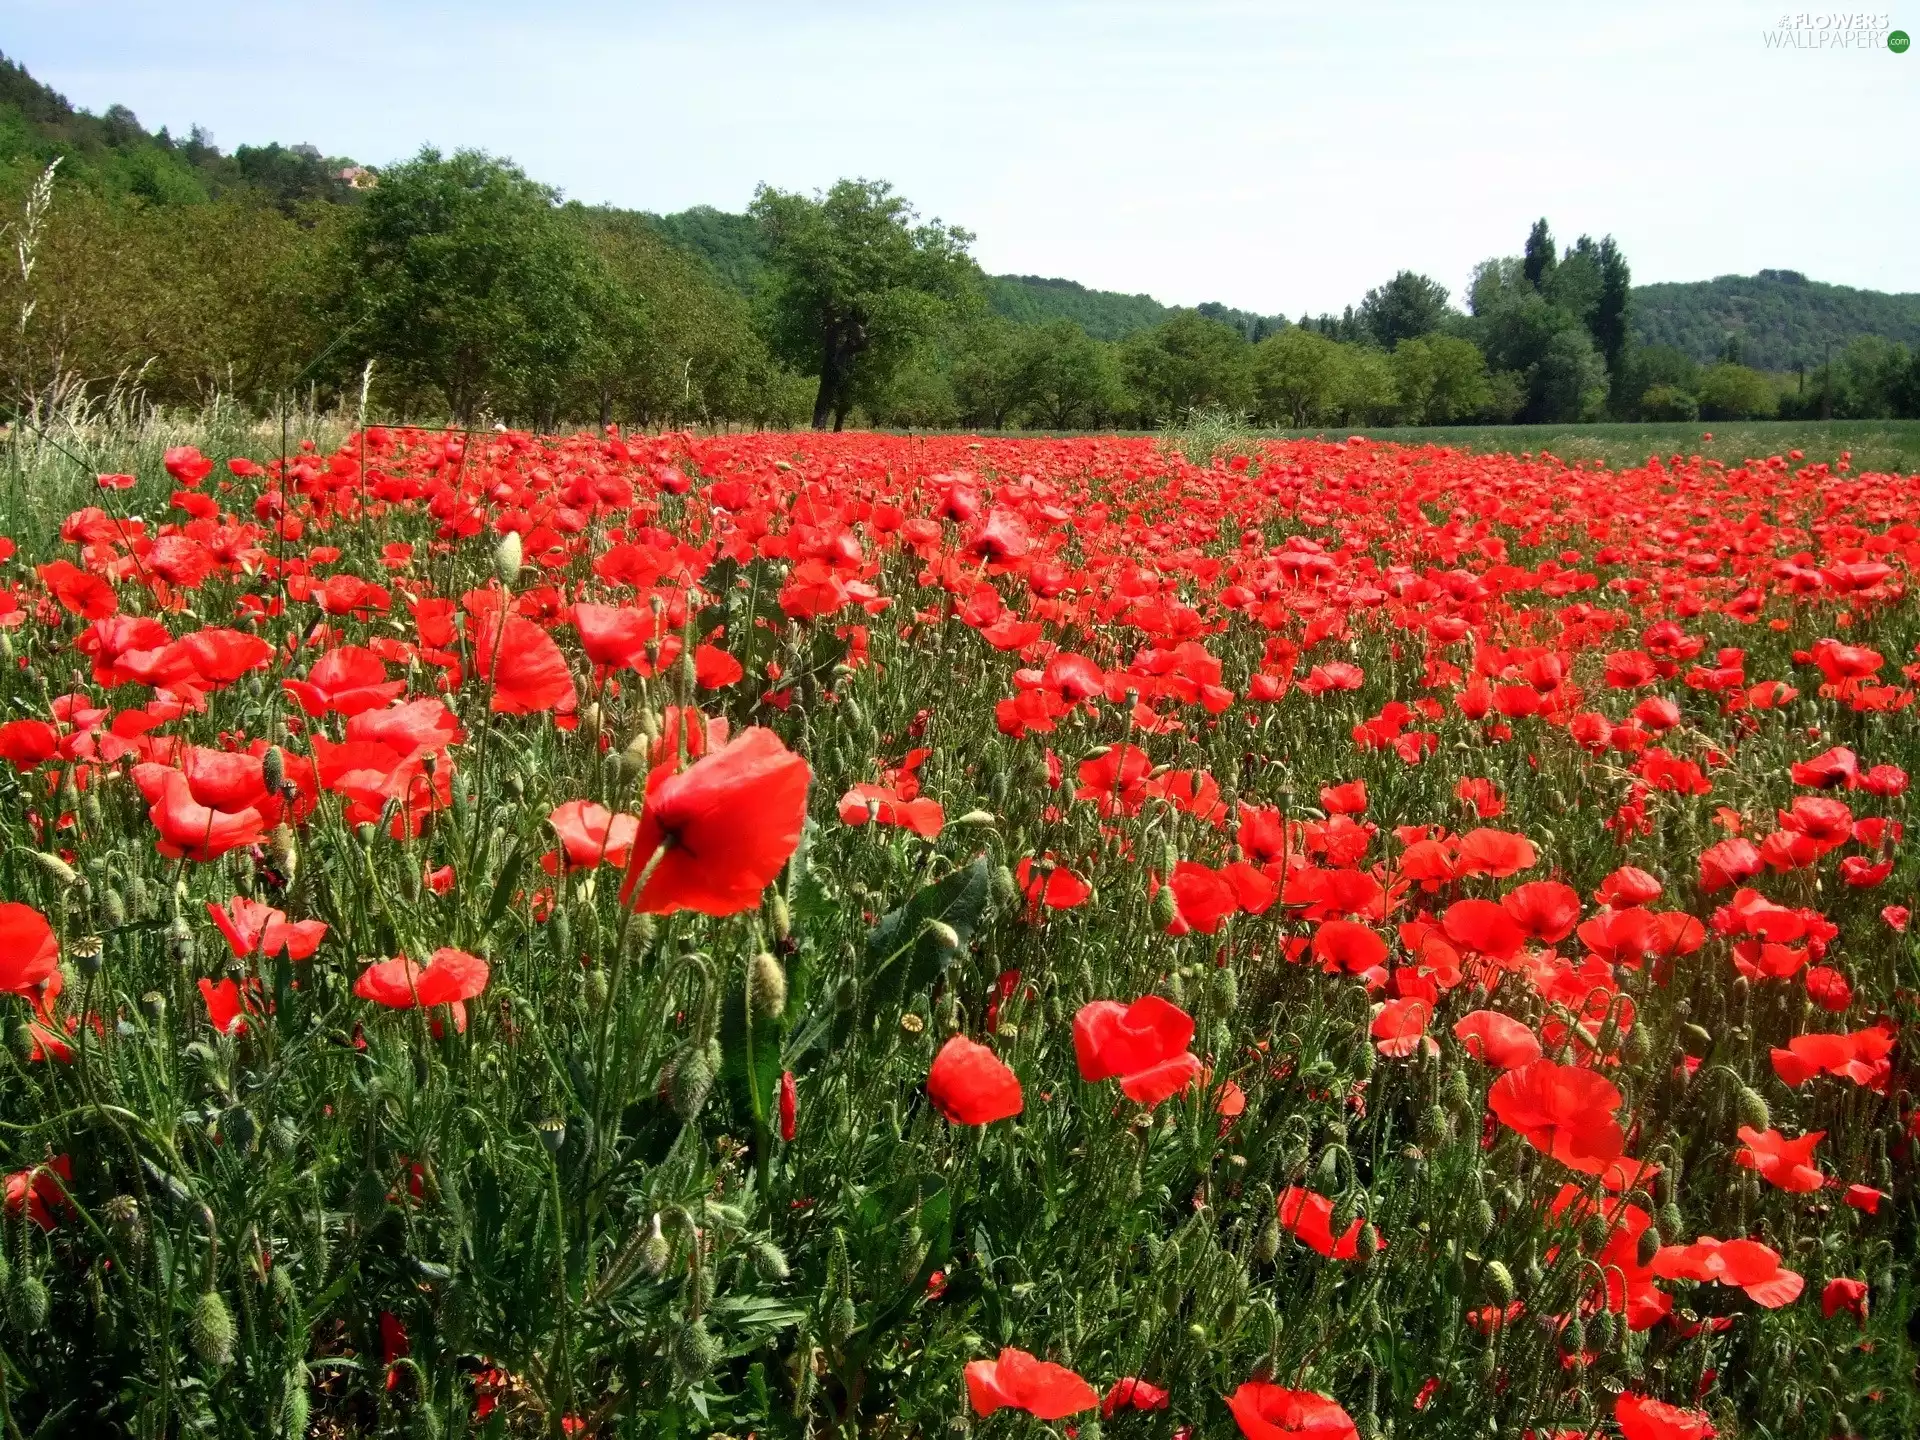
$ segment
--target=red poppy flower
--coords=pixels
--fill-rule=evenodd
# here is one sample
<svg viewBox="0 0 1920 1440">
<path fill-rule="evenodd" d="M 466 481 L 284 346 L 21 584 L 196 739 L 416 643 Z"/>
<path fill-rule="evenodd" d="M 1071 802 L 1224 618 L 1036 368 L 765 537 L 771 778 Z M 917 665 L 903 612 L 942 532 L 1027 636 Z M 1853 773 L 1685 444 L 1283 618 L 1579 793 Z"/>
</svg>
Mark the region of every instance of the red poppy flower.
<svg viewBox="0 0 1920 1440">
<path fill-rule="evenodd" d="M 1734 1157 L 1740 1165 L 1756 1171 L 1772 1185 L 1789 1192 L 1806 1193 L 1817 1191 L 1825 1185 L 1826 1177 L 1813 1163 L 1813 1151 L 1826 1132 L 1816 1130 L 1791 1141 L 1776 1129 L 1757 1130 L 1742 1125 L 1736 1133 L 1745 1146 Z"/>
<path fill-rule="evenodd" d="M 587 657 L 597 666 L 608 668 L 645 669 L 648 665 L 647 648 L 660 633 L 660 620 L 650 609 L 612 606 L 582 602 L 572 606 L 571 617 L 579 633 Z"/>
<path fill-rule="evenodd" d="M 1019 1081 L 1012 1070 L 987 1047 L 960 1035 L 953 1035 L 937 1054 L 927 1077 L 927 1090 L 936 1108 L 953 1124 L 982 1125 L 1022 1113 L 1023 1095 Z"/>
<path fill-rule="evenodd" d="M 995 1361 L 970 1361 L 963 1370 L 970 1403 L 975 1413 L 983 1417 L 1004 1408 L 1020 1409 L 1043 1421 L 1057 1420 L 1096 1407 L 1101 1398 L 1080 1376 L 1066 1367 L 1040 1360 L 1018 1348 L 1003 1348 Z"/>
<path fill-rule="evenodd" d="M 1540 1058 L 1542 1049 L 1539 1039 L 1527 1025 L 1500 1012 L 1482 1009 L 1471 1012 L 1457 1021 L 1452 1031 L 1470 1054 L 1502 1070 L 1513 1070 Z"/>
<path fill-rule="evenodd" d="M 1356 1217 L 1337 1240 L 1332 1232 L 1333 1200 L 1309 1189 L 1290 1184 L 1277 1201 L 1277 1216 L 1282 1226 L 1321 1255 L 1329 1259 L 1348 1260 L 1357 1258 L 1358 1239 L 1363 1222 Z"/>
<path fill-rule="evenodd" d="M 1631 866 L 1622 866 L 1608 875 L 1593 897 L 1597 903 L 1613 908 L 1621 908 L 1649 905 L 1661 895 L 1663 888 L 1659 880 L 1644 870 Z"/>
<path fill-rule="evenodd" d="M 281 682 L 307 715 L 317 717 L 332 713 L 350 716 L 388 704 L 406 690 L 406 681 L 386 681 L 386 665 L 372 650 L 356 646 L 341 646 L 325 654 L 312 666 L 305 680 L 288 680 Z"/>
<path fill-rule="evenodd" d="M 1458 901 L 1448 907 L 1442 918 L 1442 927 L 1448 938 L 1458 945 L 1494 960 L 1508 959 L 1519 953 L 1527 934 L 1500 903 L 1477 898 Z"/>
<path fill-rule="evenodd" d="M 1144 1380 L 1129 1376 L 1116 1381 L 1102 1400 L 1100 1410 L 1103 1419 L 1111 1419 L 1121 1408 L 1145 1412 L 1167 1409 L 1170 1402 L 1169 1392 Z"/>
<path fill-rule="evenodd" d="M 178 771 L 168 771 L 159 800 L 150 806 L 148 814 L 158 833 L 157 849 L 164 856 L 210 862 L 231 850 L 261 843 L 266 836 L 261 812 L 249 806 L 232 813 L 215 810 L 194 801 L 187 776 Z"/>
<path fill-rule="evenodd" d="M 567 865 L 577 868 L 590 868 L 604 863 L 625 869 L 640 825 L 638 818 L 629 814 L 611 812 L 604 806 L 590 800 L 574 800 L 561 803 L 550 813 L 549 823 L 561 840 Z"/>
<path fill-rule="evenodd" d="M 1239 908 L 1237 894 L 1228 879 L 1219 872 L 1193 861 L 1182 859 L 1176 863 L 1169 883 L 1176 905 L 1175 926 L 1183 925 L 1202 934 L 1213 935 Z"/>
<path fill-rule="evenodd" d="M 226 628 L 207 628 L 182 637 L 177 643 L 181 652 L 192 664 L 200 679 L 211 688 L 232 684 L 247 672 L 267 666 L 273 660 L 274 650 L 269 643 L 258 636 Z"/>
<path fill-rule="evenodd" d="M 1685 1409 L 1627 1391 L 1620 1394 L 1615 1401 L 1614 1415 L 1624 1440 L 1712 1440 L 1718 1433 L 1704 1412 Z"/>
<path fill-rule="evenodd" d="M 489 709 L 495 714 L 530 714 L 571 710 L 578 701 L 573 679 L 562 652 L 547 631 L 533 621 L 511 614 L 501 627 L 494 616 L 483 617 L 476 626 L 475 650 L 478 673 L 489 690 Z"/>
<path fill-rule="evenodd" d="M 1482 828 L 1470 831 L 1460 838 L 1457 871 L 1462 875 L 1481 874 L 1503 879 L 1528 868 L 1537 862 L 1537 852 L 1531 841 L 1522 835 L 1491 829 Z"/>
<path fill-rule="evenodd" d="M 224 907 L 208 902 L 207 912 L 226 940 L 234 956 L 243 959 L 254 954 L 270 956 L 284 951 L 290 961 L 306 961 L 316 952 L 328 929 L 327 923 L 316 920 L 289 922 L 284 912 L 247 897 L 236 896 Z"/>
<path fill-rule="evenodd" d="M 1127 1006 L 1115 1001 L 1094 1001 L 1082 1007 L 1075 1016 L 1073 1030 L 1076 1059 L 1082 1080 L 1091 1083 L 1118 1077 L 1122 1092 L 1135 1102 L 1151 1107 L 1188 1088 L 1201 1073 L 1201 1062 L 1187 1050 L 1194 1032 L 1194 1022 L 1184 1011 L 1158 996 L 1148 995 Z"/>
<path fill-rule="evenodd" d="M 1314 1392 L 1294 1390 L 1266 1382 L 1248 1381 L 1240 1386 L 1225 1400 L 1245 1440 L 1358 1440 L 1358 1431 L 1351 1417 L 1333 1398 Z"/>
<path fill-rule="evenodd" d="M 1349 973 L 1360 974 L 1384 963 L 1388 952 L 1386 942 L 1373 930 L 1354 922 L 1342 920 L 1330 920 L 1321 924 L 1315 931 L 1311 946 L 1314 957 L 1329 971 L 1344 970 Z"/>
<path fill-rule="evenodd" d="M 806 795 L 812 772 L 806 761 L 787 750 L 773 731 L 753 726 L 677 774 L 669 762 L 653 769 L 620 899 L 644 913 L 663 914 L 686 909 L 721 917 L 754 907 L 797 846 L 805 818 Z"/>
<path fill-rule="evenodd" d="M 0 759 L 4 759 L 23 772 L 34 769 L 58 753 L 60 736 L 58 731 L 49 723 L 34 719 L 17 719 L 0 725 Z"/>
<path fill-rule="evenodd" d="M 391 1009 L 452 1007 L 458 1030 L 464 1032 L 467 1023 L 464 1002 L 483 993 L 491 974 L 486 960 L 447 946 L 436 950 L 424 968 L 404 955 L 370 964 L 355 981 L 354 994 Z"/>
<path fill-rule="evenodd" d="M 1650 1263 L 1651 1271 L 1662 1278 L 1717 1282 L 1741 1289 L 1755 1302 L 1769 1309 L 1779 1308 L 1797 1299 L 1805 1283 L 1801 1275 L 1781 1268 L 1779 1254 L 1760 1242 L 1744 1239 L 1722 1242 L 1710 1236 L 1704 1236 L 1685 1246 L 1661 1246 Z"/>
<path fill-rule="evenodd" d="M 1426 1042 L 1429 1049 L 1435 1048 L 1424 1032 L 1432 1017 L 1433 1004 L 1427 997 L 1403 995 L 1385 1002 L 1379 1006 L 1370 1024 L 1369 1033 L 1380 1053 L 1390 1058 L 1404 1058 L 1413 1054 Z"/>
<path fill-rule="evenodd" d="M 791 1071 L 783 1071 L 779 1085 L 777 1103 L 777 1118 L 779 1134 L 783 1142 L 792 1142 L 797 1129 L 797 1088 L 795 1078 Z"/>
<path fill-rule="evenodd" d="M 1555 944 L 1570 935 L 1578 922 L 1581 910 L 1580 895 L 1570 886 L 1552 880 L 1521 884 L 1501 898 L 1502 907 L 1531 939 L 1546 945 Z"/>
<path fill-rule="evenodd" d="M 1849 1033 L 1810 1033 L 1792 1038 L 1786 1048 L 1772 1048 L 1769 1056 L 1775 1072 L 1785 1084 L 1797 1088 L 1818 1074 L 1830 1074 L 1876 1089 L 1884 1089 L 1891 1071 L 1890 1056 L 1894 1041 L 1893 1032 L 1884 1025 Z"/>
<path fill-rule="evenodd" d="M 58 1212 L 68 1207 L 67 1188 L 72 1182 L 72 1165 L 70 1156 L 61 1154 L 40 1165 L 9 1173 L 5 1178 L 5 1211 L 11 1217 L 25 1213 L 41 1230 L 50 1231 L 55 1228 Z"/>
<path fill-rule="evenodd" d="M 863 783 L 851 787 L 840 799 L 836 810 L 843 823 L 853 826 L 863 826 L 869 823 L 907 829 L 927 839 L 936 838 L 944 827 L 944 810 L 938 802 L 926 797 L 902 799 L 893 786 Z"/>
<path fill-rule="evenodd" d="M 58 971 L 59 946 L 51 926 L 40 912 L 23 902 L 0 901 L 0 992 L 22 994 L 30 993 Z"/>
<path fill-rule="evenodd" d="M 1015 881 L 1032 907 L 1043 906 L 1050 909 L 1071 909 L 1083 904 L 1092 895 L 1092 887 L 1070 870 L 1057 864 L 1047 855 L 1037 863 L 1032 857 L 1022 857 L 1015 869 Z"/>
<path fill-rule="evenodd" d="M 1522 1134 L 1531 1145 L 1574 1169 L 1589 1174 L 1602 1174 L 1624 1153 L 1624 1135 L 1614 1115 L 1623 1100 L 1620 1091 L 1594 1071 L 1541 1058 L 1504 1074 L 1493 1084 L 1488 1097 L 1489 1110 L 1504 1124 Z"/>
<path fill-rule="evenodd" d="M 1867 1319 L 1869 1287 L 1865 1281 L 1846 1277 L 1835 1277 L 1823 1288 L 1821 1302 L 1823 1317 L 1830 1319 L 1843 1310 L 1855 1316 L 1863 1325 Z"/>
<path fill-rule="evenodd" d="M 247 1026 L 240 988 L 232 978 L 223 979 L 216 984 L 202 977 L 197 983 L 208 1011 L 209 1022 L 216 1033 L 223 1035 L 245 1033 Z"/>
</svg>

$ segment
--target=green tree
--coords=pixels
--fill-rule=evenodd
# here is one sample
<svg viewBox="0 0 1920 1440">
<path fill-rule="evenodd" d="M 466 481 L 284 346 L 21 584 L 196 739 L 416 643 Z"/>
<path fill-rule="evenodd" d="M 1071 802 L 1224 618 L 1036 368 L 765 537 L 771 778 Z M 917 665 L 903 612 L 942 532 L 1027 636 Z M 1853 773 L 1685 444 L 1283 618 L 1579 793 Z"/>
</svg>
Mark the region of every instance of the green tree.
<svg viewBox="0 0 1920 1440">
<path fill-rule="evenodd" d="M 1091 428 L 1112 414 L 1122 403 L 1118 367 L 1111 348 L 1092 339 L 1078 324 L 1065 318 L 1027 329 L 1016 341 L 1013 376 L 1016 404 L 1030 425 L 1058 430 Z"/>
<path fill-rule="evenodd" d="M 1556 266 L 1555 244 L 1546 219 L 1542 217 L 1535 222 L 1526 240 L 1523 258 L 1523 271 L 1527 284 L 1537 291 L 1544 290 L 1548 279 Z"/>
<path fill-rule="evenodd" d="M 960 329 L 954 345 L 950 378 L 962 423 L 978 428 L 1003 429 L 1018 404 L 1017 348 L 1021 327 L 991 311 L 970 317 Z"/>
<path fill-rule="evenodd" d="M 1336 421 L 1343 346 L 1303 323 L 1268 337 L 1255 346 L 1251 360 L 1251 382 L 1260 416 L 1288 428 L 1304 428 Z"/>
<path fill-rule="evenodd" d="M 1541 354 L 1530 369 L 1527 418 L 1541 424 L 1584 421 L 1600 418 L 1606 397 L 1606 374 L 1603 362 L 1583 326 L 1568 325 L 1552 331 Z"/>
<path fill-rule="evenodd" d="M 1764 374 L 1741 365 L 1723 362 L 1708 366 L 1700 375 L 1698 398 L 1701 418 L 1711 420 L 1745 420 L 1771 417 L 1777 409 L 1778 401 L 1774 387 Z"/>
<path fill-rule="evenodd" d="M 1120 365 L 1139 416 L 1151 423 L 1180 418 L 1197 407 L 1218 406 L 1233 410 L 1248 409 L 1252 396 L 1249 361 L 1251 349 L 1240 330 L 1191 310 L 1181 310 L 1155 329 L 1134 334 L 1121 344 Z"/>
<path fill-rule="evenodd" d="M 1483 355 L 1469 340 L 1445 335 L 1429 335 L 1403 341 L 1390 356 L 1400 418 L 1403 423 L 1431 425 L 1453 423 L 1481 414 L 1492 398 Z"/>
<path fill-rule="evenodd" d="M 1589 329 L 1606 365 L 1616 396 L 1621 388 L 1626 369 L 1631 319 L 1631 271 L 1615 240 L 1609 234 L 1600 241 L 1597 254 L 1601 282 Z"/>
<path fill-rule="evenodd" d="M 1426 276 L 1403 270 L 1384 286 L 1368 290 L 1358 313 L 1367 335 L 1382 348 L 1392 350 L 1403 341 L 1430 334 L 1440 329 L 1448 316 L 1448 289 Z"/>
<path fill-rule="evenodd" d="M 775 349 L 798 368 L 816 371 L 819 378 L 812 418 L 815 429 L 840 428 L 860 389 L 874 391 L 975 285 L 978 272 L 967 255 L 970 233 L 935 222 L 922 224 L 908 202 L 883 181 L 841 180 L 828 193 L 811 198 L 761 187 L 750 209 L 767 234 L 767 308 Z"/>
<path fill-rule="evenodd" d="M 387 170 L 346 229 L 340 317 L 352 330 L 355 351 L 379 360 L 405 400 L 437 395 L 454 418 L 467 422 L 485 405 L 549 422 L 589 339 L 595 300 L 602 298 L 589 251 L 576 228 L 561 222 L 553 190 L 528 179 L 515 165 L 476 151 L 461 151 L 448 158 L 424 148 L 416 158 Z"/>
</svg>

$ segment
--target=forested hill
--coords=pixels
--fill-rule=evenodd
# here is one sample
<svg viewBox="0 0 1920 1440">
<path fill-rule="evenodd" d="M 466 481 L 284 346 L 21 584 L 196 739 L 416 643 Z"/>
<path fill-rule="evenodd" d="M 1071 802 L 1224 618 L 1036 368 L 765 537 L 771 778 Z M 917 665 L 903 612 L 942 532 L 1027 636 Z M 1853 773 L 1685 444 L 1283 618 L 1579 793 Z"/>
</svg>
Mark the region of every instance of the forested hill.
<svg viewBox="0 0 1920 1440">
<path fill-rule="evenodd" d="M 1763 270 L 1751 277 L 1727 275 L 1709 281 L 1642 285 L 1632 291 L 1632 323 L 1638 342 L 1671 346 L 1699 361 L 1710 361 L 1727 355 L 1729 336 L 1735 337 L 1735 359 L 1756 369 L 1780 371 L 1823 363 L 1828 342 L 1837 351 L 1856 336 L 1871 335 L 1920 347 L 1920 294 L 1890 294 L 1816 282 L 1792 270 Z"/>
</svg>

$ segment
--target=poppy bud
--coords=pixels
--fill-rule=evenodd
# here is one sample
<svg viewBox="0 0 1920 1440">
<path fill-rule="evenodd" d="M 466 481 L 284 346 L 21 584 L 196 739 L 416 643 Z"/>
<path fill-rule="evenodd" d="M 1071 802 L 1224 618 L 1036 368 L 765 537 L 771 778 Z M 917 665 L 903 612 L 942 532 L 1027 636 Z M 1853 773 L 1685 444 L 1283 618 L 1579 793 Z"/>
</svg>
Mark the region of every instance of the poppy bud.
<svg viewBox="0 0 1920 1440">
<path fill-rule="evenodd" d="M 55 882 L 63 887 L 71 887 L 79 883 L 80 877 L 77 872 L 57 855 L 38 851 L 29 851 L 30 855 Z"/>
<path fill-rule="evenodd" d="M 1591 1323 L 1592 1339 L 1597 1349 L 1604 1350 L 1610 1347 L 1614 1339 L 1615 1317 L 1610 1309 L 1602 1308 L 1595 1313 Z"/>
<path fill-rule="evenodd" d="M 1214 982 L 1216 1003 L 1222 1013 L 1230 1013 L 1236 1009 L 1238 1004 L 1238 985 L 1236 972 L 1231 965 L 1220 967 L 1215 973 Z"/>
<path fill-rule="evenodd" d="M 791 915 L 790 908 L 783 892 L 777 888 L 771 891 L 769 905 L 769 918 L 776 941 L 785 942 L 791 938 Z"/>
<path fill-rule="evenodd" d="M 362 1170 L 350 1195 L 350 1211 L 356 1223 L 363 1229 L 372 1228 L 386 1213 L 389 1186 L 386 1179 L 373 1168 Z"/>
<path fill-rule="evenodd" d="M 1452 1129 L 1445 1111 L 1438 1105 L 1431 1105 L 1424 1111 L 1419 1128 L 1419 1136 L 1422 1147 L 1430 1151 L 1439 1149 L 1452 1138 Z"/>
<path fill-rule="evenodd" d="M 938 920 L 929 920 L 926 925 L 924 932 L 933 943 L 935 950 L 944 956 L 957 955 L 961 948 L 962 943 L 956 930 L 948 923 Z"/>
<path fill-rule="evenodd" d="M 1358 1205 L 1352 1192 L 1341 1194 L 1334 1202 L 1331 1219 L 1331 1229 L 1335 1235 L 1342 1235 L 1351 1224 L 1357 1213 Z"/>
<path fill-rule="evenodd" d="M 671 1258 L 671 1244 L 664 1238 L 661 1216 L 656 1212 L 652 1218 L 650 1232 L 640 1247 L 640 1265 L 650 1277 L 657 1278 L 664 1273 Z"/>
<path fill-rule="evenodd" d="M 1282 1233 L 1276 1216 L 1270 1215 L 1257 1234 L 1253 1248 L 1253 1258 L 1257 1264 L 1264 1265 L 1271 1264 L 1278 1252 Z"/>
<path fill-rule="evenodd" d="M 711 1371 L 719 1356 L 719 1348 L 703 1321 L 697 1318 L 685 1321 L 674 1334 L 671 1345 L 671 1358 L 676 1374 L 687 1384 L 705 1377 Z"/>
<path fill-rule="evenodd" d="M 857 1319 L 854 1305 L 850 1295 L 843 1288 L 829 1307 L 827 1317 L 827 1334 L 836 1346 L 841 1345 L 854 1329 Z"/>
<path fill-rule="evenodd" d="M 518 578 L 523 562 L 523 542 L 518 531 L 508 531 L 502 536 L 493 549 L 491 558 L 494 575 L 503 586 L 511 587 Z"/>
<path fill-rule="evenodd" d="M 1737 1093 L 1737 1111 L 1742 1124 L 1757 1130 L 1765 1130 L 1771 1128 L 1770 1110 L 1764 1098 L 1755 1089 L 1742 1085 Z"/>
<path fill-rule="evenodd" d="M 1469 1084 L 1463 1069 L 1456 1067 L 1450 1071 L 1445 1082 L 1444 1091 L 1448 1107 L 1457 1112 L 1467 1109 L 1471 1104 L 1471 1094 Z"/>
<path fill-rule="evenodd" d="M 258 1127 L 253 1115 L 243 1106 L 234 1106 L 222 1115 L 220 1121 L 220 1132 L 223 1138 L 242 1152 L 251 1152 L 258 1137 Z"/>
<path fill-rule="evenodd" d="M 771 1239 L 762 1239 L 754 1243 L 751 1253 L 754 1269 L 762 1280 L 772 1283 L 786 1280 L 790 1274 L 789 1263 L 783 1251 Z"/>
<path fill-rule="evenodd" d="M 714 1080 L 714 1067 L 709 1063 L 705 1045 L 696 1041 L 688 1041 L 671 1060 L 668 1083 L 670 1100 L 681 1121 L 690 1123 L 704 1107 Z"/>
<path fill-rule="evenodd" d="M 1682 1026 L 1683 1032 L 1703 1053 L 1711 1049 L 1714 1044 L 1714 1037 L 1708 1030 L 1697 1024 L 1689 1022 Z"/>
<path fill-rule="evenodd" d="M 751 965 L 751 997 L 754 1011 L 763 1018 L 771 1021 L 786 1011 L 788 995 L 787 977 L 784 968 L 772 954 L 763 951 L 756 956 Z"/>
<path fill-rule="evenodd" d="M 235 1327 L 231 1313 L 217 1291 L 209 1289 L 200 1296 L 189 1318 L 188 1337 L 193 1352 L 204 1364 L 217 1368 L 223 1368 L 232 1363 L 235 1338 Z"/>
<path fill-rule="evenodd" d="M 1659 1209 L 1657 1220 L 1658 1229 L 1665 1234 L 1679 1234 L 1684 1233 L 1683 1217 L 1677 1205 L 1670 1201 Z"/>
<path fill-rule="evenodd" d="M 1576 1313 L 1568 1321 L 1561 1334 L 1561 1347 L 1566 1354 L 1572 1357 L 1579 1357 L 1586 1349 L 1586 1327 L 1582 1318 Z"/>
<path fill-rule="evenodd" d="M 1641 1232 L 1637 1246 L 1637 1259 L 1639 1264 L 1644 1267 L 1651 1264 L 1661 1245 L 1661 1236 L 1658 1227 L 1651 1224 Z"/>
<path fill-rule="evenodd" d="M 1163 885 L 1156 892 L 1153 899 L 1152 912 L 1154 921 L 1162 930 L 1173 925 L 1177 917 L 1177 905 L 1171 886 Z"/>
<path fill-rule="evenodd" d="M 1356 1240 L 1356 1255 L 1363 1264 L 1371 1261 L 1378 1253 L 1380 1246 L 1379 1232 L 1370 1220 L 1362 1225 Z"/>
<path fill-rule="evenodd" d="M 110 888 L 105 893 L 102 900 L 103 912 L 110 928 L 116 929 L 127 924 L 128 914 L 126 903 L 118 890 Z"/>
<path fill-rule="evenodd" d="M 584 981 L 585 995 L 590 1008 L 597 1011 L 604 1007 L 608 1002 L 610 991 L 610 983 L 608 975 L 604 968 L 596 965 L 585 972 Z"/>
<path fill-rule="evenodd" d="M 270 795 L 278 795 L 286 779 L 285 754 L 278 745 L 270 745 L 262 758 L 262 783 Z"/>
<path fill-rule="evenodd" d="M 44 1283 L 34 1274 L 24 1271 L 16 1275 L 8 1294 L 8 1315 L 14 1326 L 24 1334 L 30 1335 L 38 1332 L 46 1323 L 50 1306 L 50 1297 Z"/>
<path fill-rule="evenodd" d="M 1488 1261 L 1483 1270 L 1483 1279 L 1489 1299 L 1497 1306 L 1503 1307 L 1512 1301 L 1515 1291 L 1513 1276 L 1507 1266 L 1499 1260 Z"/>
<path fill-rule="evenodd" d="M 1497 1222 L 1496 1212 L 1489 1200 L 1482 1196 L 1475 1201 L 1473 1223 L 1478 1234 L 1483 1237 L 1491 1233 Z"/>
</svg>

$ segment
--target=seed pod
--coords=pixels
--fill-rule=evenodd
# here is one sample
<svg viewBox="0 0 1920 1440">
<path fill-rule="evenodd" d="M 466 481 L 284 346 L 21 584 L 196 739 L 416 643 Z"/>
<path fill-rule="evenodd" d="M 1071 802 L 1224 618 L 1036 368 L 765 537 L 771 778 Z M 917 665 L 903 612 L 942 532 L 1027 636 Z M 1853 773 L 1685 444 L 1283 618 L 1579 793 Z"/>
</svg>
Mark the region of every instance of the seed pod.
<svg viewBox="0 0 1920 1440">
<path fill-rule="evenodd" d="M 1483 1270 L 1483 1279 L 1489 1299 L 1496 1305 L 1503 1307 L 1512 1301 L 1515 1291 L 1513 1276 L 1507 1266 L 1499 1260 L 1488 1261 Z"/>
<path fill-rule="evenodd" d="M 1741 1123 L 1756 1130 L 1765 1130 L 1771 1128 L 1770 1110 L 1763 1096 L 1751 1087 L 1742 1085 L 1737 1094 L 1737 1110 Z"/>
<path fill-rule="evenodd" d="M 785 1012 L 788 994 L 787 978 L 784 968 L 772 954 L 763 951 L 754 958 L 751 969 L 752 1004 L 755 1012 L 765 1019 L 771 1020 Z"/>
<path fill-rule="evenodd" d="M 188 1323 L 188 1339 L 193 1352 L 204 1364 L 221 1369 L 232 1363 L 236 1332 L 231 1312 L 217 1291 L 209 1289 L 203 1293 L 195 1304 Z"/>
<path fill-rule="evenodd" d="M 146 1225 L 137 1200 L 131 1195 L 117 1194 L 106 1201 L 102 1209 L 109 1231 L 118 1247 L 132 1254 L 138 1254 L 144 1247 L 146 1236 Z"/>
<path fill-rule="evenodd" d="M 557 1155 L 564 1145 L 566 1137 L 566 1123 L 563 1117 L 549 1115 L 534 1123 L 536 1132 L 548 1153 Z"/>
</svg>

